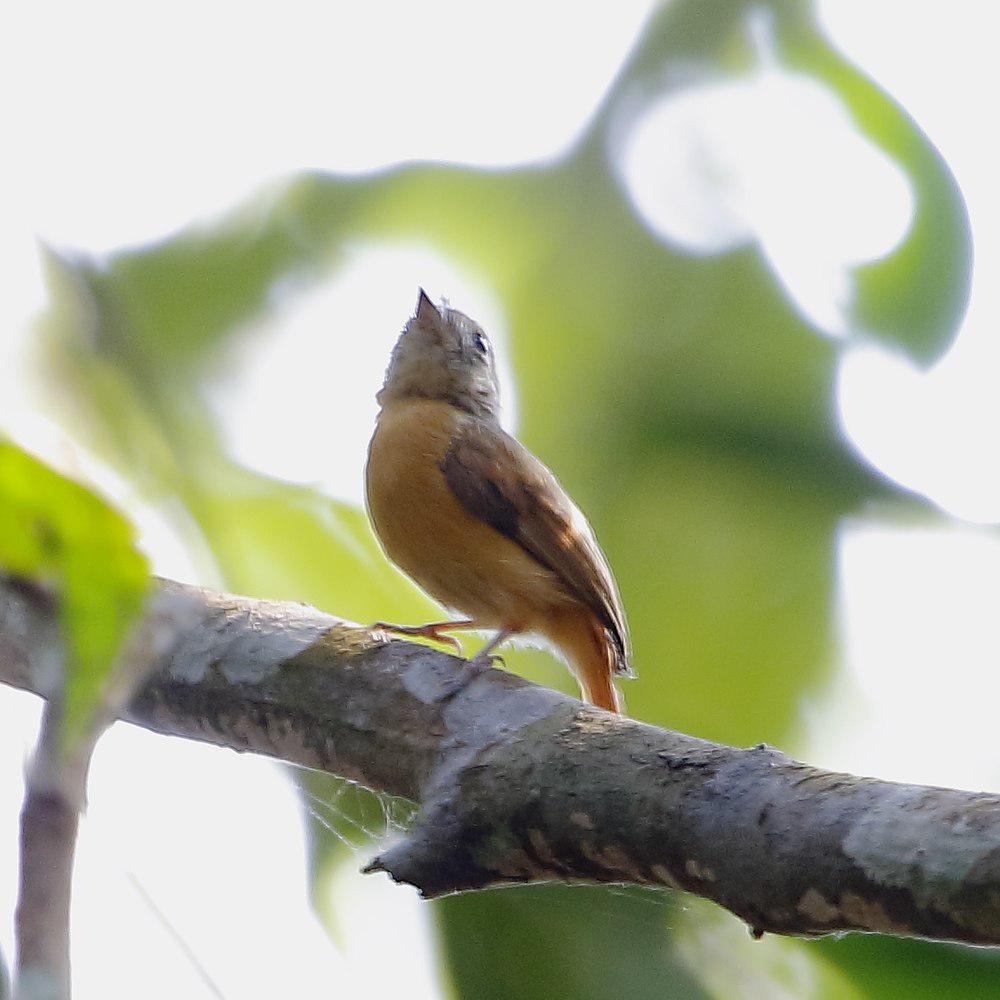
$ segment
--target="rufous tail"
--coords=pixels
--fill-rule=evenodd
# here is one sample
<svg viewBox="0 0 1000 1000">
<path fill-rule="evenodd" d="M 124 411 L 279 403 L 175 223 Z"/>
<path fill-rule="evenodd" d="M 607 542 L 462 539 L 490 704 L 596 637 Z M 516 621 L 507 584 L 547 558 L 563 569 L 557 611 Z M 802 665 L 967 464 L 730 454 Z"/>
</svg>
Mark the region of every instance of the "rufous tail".
<svg viewBox="0 0 1000 1000">
<path fill-rule="evenodd" d="M 609 711 L 622 714 L 622 706 L 620 696 L 613 682 L 614 651 L 604 629 L 589 612 L 573 610 L 556 615 L 549 624 L 548 637 L 563 653 L 572 672 L 580 684 L 583 700 Z"/>
</svg>

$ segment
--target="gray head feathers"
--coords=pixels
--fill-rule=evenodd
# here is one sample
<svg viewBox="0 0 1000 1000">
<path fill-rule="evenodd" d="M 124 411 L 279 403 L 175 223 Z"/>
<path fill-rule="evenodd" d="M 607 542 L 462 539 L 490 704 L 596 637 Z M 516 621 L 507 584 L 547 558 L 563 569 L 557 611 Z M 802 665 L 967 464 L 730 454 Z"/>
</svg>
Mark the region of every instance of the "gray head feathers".
<svg viewBox="0 0 1000 1000">
<path fill-rule="evenodd" d="M 499 391 L 493 348 L 481 327 L 466 315 L 443 304 L 439 309 L 421 288 L 414 315 L 407 323 L 393 349 L 383 387 L 376 397 L 381 406 L 401 398 L 425 398 L 443 400 L 480 418 L 497 418 L 499 411 Z"/>
</svg>

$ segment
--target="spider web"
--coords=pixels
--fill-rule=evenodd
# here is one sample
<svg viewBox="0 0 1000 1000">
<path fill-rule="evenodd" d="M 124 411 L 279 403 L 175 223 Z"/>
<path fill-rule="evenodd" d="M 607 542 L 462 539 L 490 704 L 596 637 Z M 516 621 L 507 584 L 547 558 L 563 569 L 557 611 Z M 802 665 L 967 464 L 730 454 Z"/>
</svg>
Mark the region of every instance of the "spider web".
<svg viewBox="0 0 1000 1000">
<path fill-rule="evenodd" d="M 355 857 L 370 853 L 374 846 L 406 832 L 416 812 L 416 804 L 402 797 L 372 790 L 354 782 L 295 765 L 291 770 L 299 788 L 312 846 L 314 863 L 333 860 L 333 855 L 344 854 Z"/>
</svg>

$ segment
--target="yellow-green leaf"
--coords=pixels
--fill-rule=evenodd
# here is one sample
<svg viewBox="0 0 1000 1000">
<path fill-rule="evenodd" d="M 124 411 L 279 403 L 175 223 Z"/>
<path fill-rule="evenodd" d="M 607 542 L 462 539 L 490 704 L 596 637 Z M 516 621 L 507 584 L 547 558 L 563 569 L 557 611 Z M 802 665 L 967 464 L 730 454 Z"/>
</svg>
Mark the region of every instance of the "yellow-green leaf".
<svg viewBox="0 0 1000 1000">
<path fill-rule="evenodd" d="M 62 726 L 64 746 L 84 734 L 110 674 L 124 637 L 142 605 L 149 581 L 146 559 L 137 551 L 129 522 L 97 496 L 80 485 L 56 473 L 9 441 L 0 440 L 0 571 L 24 577 L 57 589 L 60 619 L 65 638 L 66 660 L 62 697 Z"/>
</svg>

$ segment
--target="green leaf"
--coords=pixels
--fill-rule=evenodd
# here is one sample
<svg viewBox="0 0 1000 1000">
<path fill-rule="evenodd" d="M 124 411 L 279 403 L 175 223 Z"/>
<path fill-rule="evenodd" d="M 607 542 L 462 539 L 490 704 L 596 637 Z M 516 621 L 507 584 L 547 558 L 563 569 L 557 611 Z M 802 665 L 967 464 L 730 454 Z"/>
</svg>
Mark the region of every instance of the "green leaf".
<svg viewBox="0 0 1000 1000">
<path fill-rule="evenodd" d="M 0 440 L 0 570 L 58 588 L 60 622 L 66 641 L 66 669 L 63 682 L 61 728 L 64 747 L 86 734 L 94 709 L 113 670 L 116 655 L 143 602 L 149 582 L 146 560 L 135 548 L 131 524 L 99 498 L 80 485 L 51 470 L 7 440 Z"/>
<path fill-rule="evenodd" d="M 686 967 L 699 978 L 715 1000 L 859 1000 L 868 995 L 811 943 L 768 934 L 759 940 L 753 940 L 743 922 L 710 903 L 696 898 L 685 898 L 683 910 L 678 916 L 674 930 L 677 952 Z"/>
<path fill-rule="evenodd" d="M 674 952 L 667 930 L 678 914 L 678 899 L 670 894 L 631 888 L 545 885 L 507 888 L 447 897 L 433 903 L 443 936 L 444 958 L 458 996 L 478 1000 L 550 1000 L 554 997 L 594 1000 L 623 997 L 633 1000 L 700 1000 L 708 995 Z"/>
<path fill-rule="evenodd" d="M 1000 980 L 1000 958 L 994 949 L 984 949 L 871 935 L 851 935 L 838 939 L 826 939 L 813 946 L 831 961 L 836 963 L 868 996 L 882 1000 L 975 1000 L 996 994 L 995 986 Z"/>
<path fill-rule="evenodd" d="M 828 84 L 844 102 L 860 132 L 887 153 L 904 170 L 914 195 L 914 215 L 905 238 L 893 252 L 856 270 L 857 294 L 853 307 L 855 325 L 892 345 L 901 345 L 914 359 L 927 364 L 940 355 L 945 331 L 956 329 L 968 302 L 971 287 L 973 246 L 967 209 L 951 169 L 904 108 L 838 54 L 812 26 L 804 8 L 788 4 L 780 24 L 783 55 L 791 65 L 805 70 Z M 951 261 L 955 270 L 942 273 L 941 263 Z"/>
</svg>

